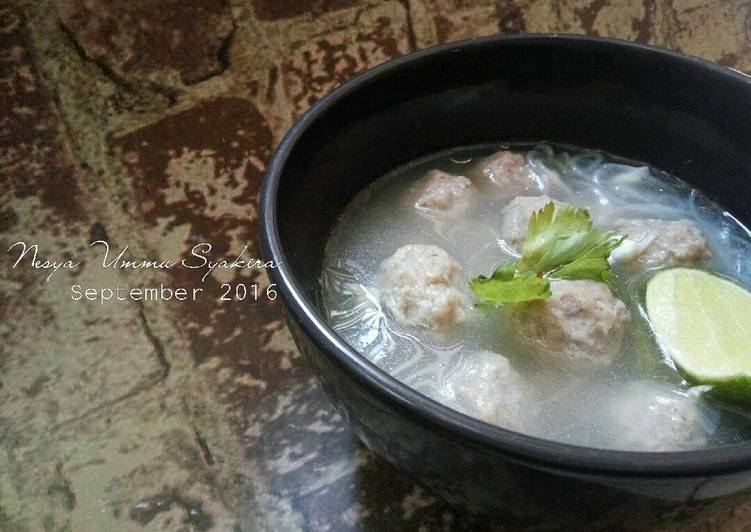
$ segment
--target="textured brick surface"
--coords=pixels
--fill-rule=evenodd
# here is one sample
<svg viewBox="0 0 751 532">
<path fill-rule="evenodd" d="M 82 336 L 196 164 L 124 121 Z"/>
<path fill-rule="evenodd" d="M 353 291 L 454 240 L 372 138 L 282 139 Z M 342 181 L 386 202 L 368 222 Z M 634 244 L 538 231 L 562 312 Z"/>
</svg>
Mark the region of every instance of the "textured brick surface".
<svg viewBox="0 0 751 532">
<path fill-rule="evenodd" d="M 168 82 L 170 74 L 177 74 L 183 83 L 192 84 L 224 71 L 223 54 L 233 31 L 232 21 L 225 3 L 220 0 L 194 0 L 187 2 L 176 0 L 161 1 L 158 5 L 150 0 L 59 0 L 58 7 L 61 23 L 78 45 L 82 53 L 125 83 L 141 80 Z"/>
<path fill-rule="evenodd" d="M 202 282 L 199 273 L 182 269 L 125 273 L 101 268 L 87 242 L 104 237 L 116 248 L 128 244 L 130 257 L 184 258 L 195 243 L 211 241 L 215 258 L 234 257 L 247 245 L 247 257 L 258 256 L 256 203 L 261 176 L 274 146 L 293 119 L 323 94 L 363 69 L 417 48 L 468 37 L 513 32 L 574 32 L 633 39 L 681 50 L 751 72 L 751 5 L 747 2 L 533 0 L 209 0 L 152 2 L 147 0 L 16 0 L 0 11 L 0 243 L 5 249 L 17 240 L 33 241 L 55 257 L 82 257 L 83 265 L 75 272 L 58 272 L 49 283 L 29 268 L 14 268 L 6 256 L 0 270 L 0 530 L 481 530 L 494 527 L 448 507 L 363 448 L 339 418 L 298 354 L 275 302 L 222 302 L 217 299 L 222 282 L 268 284 L 262 273 L 216 272 Z M 203 288 L 209 296 L 195 302 L 76 304 L 66 291 L 72 282 L 101 288 L 118 282 L 133 285 L 167 284 Z M 683 531 L 745 531 L 751 521 L 751 502 Z"/>
<path fill-rule="evenodd" d="M 42 85 L 31 59 L 21 13 L 7 8 L 0 11 L 0 168 L 3 180 L 3 204 L 2 229 L 9 230 L 16 216 L 10 212 L 24 201 L 36 201 L 56 214 L 71 221 L 81 219 L 81 208 L 78 198 L 79 187 L 70 157 L 58 126 L 58 119 L 52 98 Z"/>
<path fill-rule="evenodd" d="M 295 17 L 308 14 L 315 16 L 339 9 L 350 7 L 358 4 L 358 0 L 260 0 L 255 3 L 255 14 L 261 20 L 275 20 Z"/>
<path fill-rule="evenodd" d="M 256 204 L 260 180 L 272 147 L 272 135 L 260 110 L 247 99 L 223 97 L 207 101 L 111 141 L 127 171 L 126 179 L 133 192 L 141 223 L 152 252 L 188 259 L 194 245 L 207 242 L 213 246 L 211 253 L 214 258 L 235 257 L 247 246 L 245 258 L 258 257 L 256 217 Z M 201 280 L 205 272 L 182 268 L 170 270 L 171 282 L 177 286 L 202 288 L 208 296 L 189 304 L 171 305 L 173 321 L 187 340 L 193 363 L 212 375 L 218 396 L 232 405 L 240 417 L 269 385 L 294 369 L 288 357 L 296 355 L 288 348 L 275 348 L 273 344 L 282 335 L 279 308 L 264 297 L 256 301 L 218 301 L 222 283 L 257 283 L 262 290 L 268 283 L 258 270 L 236 270 L 219 272 Z"/>
<path fill-rule="evenodd" d="M 339 23 L 332 29 L 305 41 L 288 43 L 286 53 L 280 58 L 280 70 L 285 96 L 295 115 L 300 114 L 319 97 L 363 69 L 412 50 L 406 8 L 401 2 L 391 1 L 374 6 L 347 12 L 339 17 Z"/>
</svg>

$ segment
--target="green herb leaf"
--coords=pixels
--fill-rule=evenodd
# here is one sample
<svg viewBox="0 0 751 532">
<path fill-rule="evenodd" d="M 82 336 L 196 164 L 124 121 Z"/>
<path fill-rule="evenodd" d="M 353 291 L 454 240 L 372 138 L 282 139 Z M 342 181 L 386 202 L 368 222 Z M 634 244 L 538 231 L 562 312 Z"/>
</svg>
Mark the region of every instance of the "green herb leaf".
<svg viewBox="0 0 751 532">
<path fill-rule="evenodd" d="M 588 210 L 566 206 L 556 209 L 554 203 L 550 202 L 530 216 L 527 234 L 522 247 L 521 258 L 517 261 L 506 261 L 489 277 L 481 276 L 470 279 L 470 287 L 477 296 L 480 304 L 499 305 L 505 303 L 544 299 L 550 296 L 549 279 L 591 280 L 610 283 L 614 277 L 607 259 L 611 252 L 623 241 L 611 231 L 604 231 L 593 228 Z"/>
<path fill-rule="evenodd" d="M 579 209 L 569 206 L 564 206 L 557 209 L 551 201 L 541 209 L 530 216 L 527 234 L 522 247 L 522 255 L 519 266 L 520 270 L 546 273 L 579 260 L 599 257 L 607 259 L 611 251 L 620 244 L 620 239 L 616 238 L 612 231 L 603 231 L 593 228 L 589 213 L 586 209 Z M 581 276 L 574 278 L 600 280 L 602 268 L 609 269 L 606 259 L 603 263 L 590 263 L 593 268 L 590 272 L 583 271 L 580 266 L 576 268 Z"/>
<path fill-rule="evenodd" d="M 583 257 L 550 272 L 545 276 L 550 279 L 559 280 L 567 279 L 570 280 L 583 280 L 587 279 L 610 284 L 614 278 L 614 274 L 610 268 L 606 257 L 598 256 Z"/>
<path fill-rule="evenodd" d="M 519 302 L 546 298 L 550 296 L 550 285 L 548 280 L 531 273 L 520 273 L 509 269 L 509 265 L 513 268 L 514 262 L 507 262 L 494 272 L 491 277 L 479 276 L 470 280 L 470 287 L 477 297 L 478 305 L 498 306 L 503 303 L 512 302 Z"/>
</svg>

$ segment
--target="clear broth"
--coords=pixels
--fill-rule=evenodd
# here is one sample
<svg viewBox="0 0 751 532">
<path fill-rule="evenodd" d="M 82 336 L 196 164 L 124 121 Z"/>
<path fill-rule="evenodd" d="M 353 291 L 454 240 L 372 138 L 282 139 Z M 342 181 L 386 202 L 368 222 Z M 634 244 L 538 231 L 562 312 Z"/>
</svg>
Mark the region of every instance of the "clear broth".
<svg viewBox="0 0 751 532">
<path fill-rule="evenodd" d="M 524 431 L 541 438 L 598 448 L 624 448 L 616 433 L 623 428 L 612 422 L 612 413 L 604 406 L 616 401 L 628 401 L 628 393 L 638 393 L 647 385 L 681 394 L 702 394 L 682 378 L 654 340 L 642 306 L 645 284 L 653 271 L 633 276 L 619 274 L 612 290 L 627 305 L 632 318 L 620 348 L 622 352 L 613 365 L 604 368 L 562 363 L 531 354 L 529 344 L 519 341 L 503 312 L 491 309 L 475 309 L 471 319 L 442 333 L 398 324 L 379 303 L 375 275 L 381 261 L 406 244 L 433 244 L 446 250 L 464 269 L 468 276 L 490 273 L 501 261 L 512 256 L 499 235 L 503 208 L 512 198 L 500 200 L 491 193 L 476 194 L 478 203 L 468 215 L 452 220 L 433 220 L 419 214 L 408 199 L 410 188 L 432 168 L 470 177 L 478 187 L 477 161 L 505 146 L 494 145 L 453 149 L 411 162 L 378 179 L 355 197 L 342 215 L 327 244 L 319 294 L 321 306 L 330 324 L 350 345 L 389 374 L 431 398 L 461 411 L 446 383 L 467 368 L 475 351 L 490 351 L 504 355 L 535 391 L 524 407 L 534 412 L 534 423 Z M 666 173 L 594 151 L 540 145 L 511 148 L 526 153 L 528 164 L 557 169 L 568 190 L 550 196 L 578 207 L 589 207 L 594 223 L 604 225 L 617 218 L 690 219 L 702 229 L 713 258 L 702 266 L 751 288 L 751 233 L 732 216 L 689 185 Z M 700 423 L 708 435 L 707 445 L 729 444 L 751 438 L 751 418 L 740 409 L 712 400 L 700 399 Z"/>
</svg>

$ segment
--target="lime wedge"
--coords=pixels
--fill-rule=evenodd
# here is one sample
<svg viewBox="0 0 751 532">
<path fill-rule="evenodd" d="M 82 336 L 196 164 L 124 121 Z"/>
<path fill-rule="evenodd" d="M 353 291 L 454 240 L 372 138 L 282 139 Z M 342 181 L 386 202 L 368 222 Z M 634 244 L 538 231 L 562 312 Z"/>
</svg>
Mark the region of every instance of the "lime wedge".
<svg viewBox="0 0 751 532">
<path fill-rule="evenodd" d="M 751 402 L 751 292 L 730 281 L 701 270 L 682 268 L 674 268 L 657 273 L 648 283 L 646 291 L 646 309 L 659 343 L 688 380 L 700 384 L 712 384 L 717 395 L 733 400 Z"/>
</svg>

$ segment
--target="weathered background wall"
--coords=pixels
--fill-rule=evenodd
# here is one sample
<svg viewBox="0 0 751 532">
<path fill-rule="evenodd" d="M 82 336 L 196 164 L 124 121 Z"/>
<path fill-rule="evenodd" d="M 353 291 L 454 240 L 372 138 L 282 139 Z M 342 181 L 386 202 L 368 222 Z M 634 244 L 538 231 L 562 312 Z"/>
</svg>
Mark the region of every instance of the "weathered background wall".
<svg viewBox="0 0 751 532">
<path fill-rule="evenodd" d="M 137 257 L 180 257 L 196 242 L 212 241 L 217 257 L 237 253 L 246 242 L 257 255 L 255 203 L 264 166 L 285 128 L 319 96 L 364 68 L 417 48 L 472 36 L 528 31 L 580 32 L 639 40 L 684 51 L 751 72 L 751 5 L 748 1 L 490 0 L 256 0 L 23 0 L 0 5 L 0 247 L 19 240 L 34 241 L 50 255 L 90 258 L 77 273 L 58 273 L 50 284 L 29 268 L 12 269 L 7 257 L 0 264 L 0 530 L 94 531 L 117 530 L 481 530 L 481 523 L 446 507 L 358 445 L 330 406 L 296 352 L 274 302 L 219 304 L 212 297 L 193 303 L 120 303 L 102 307 L 69 300 L 70 283 L 102 286 L 164 283 L 188 285 L 199 282 L 183 270 L 127 275 L 97 267 L 87 243 L 103 237 Z M 751 519 L 751 503 L 685 530 L 747 530 Z M 207 290 L 215 292 L 221 282 L 239 277 L 210 277 Z"/>
</svg>

